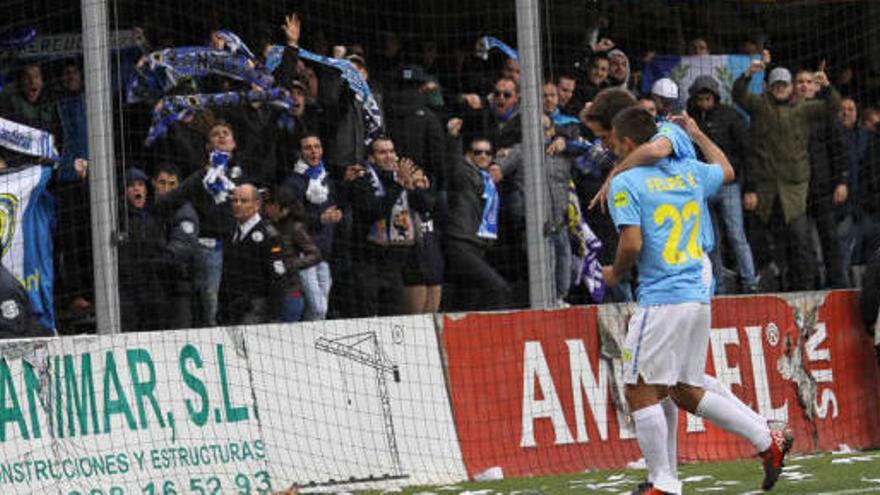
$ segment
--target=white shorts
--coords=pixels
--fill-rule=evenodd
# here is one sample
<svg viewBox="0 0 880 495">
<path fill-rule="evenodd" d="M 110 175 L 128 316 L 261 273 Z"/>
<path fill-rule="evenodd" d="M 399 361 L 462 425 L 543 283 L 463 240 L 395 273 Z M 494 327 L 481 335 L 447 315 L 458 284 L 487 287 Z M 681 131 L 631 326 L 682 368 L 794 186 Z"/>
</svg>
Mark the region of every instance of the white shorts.
<svg viewBox="0 0 880 495">
<path fill-rule="evenodd" d="M 640 375 L 646 384 L 674 386 L 677 382 L 703 387 L 711 321 L 711 305 L 694 302 L 669 305 L 659 305 L 637 308 L 629 321 L 627 334 L 623 352 L 623 376 L 625 384 L 636 384 Z"/>
</svg>

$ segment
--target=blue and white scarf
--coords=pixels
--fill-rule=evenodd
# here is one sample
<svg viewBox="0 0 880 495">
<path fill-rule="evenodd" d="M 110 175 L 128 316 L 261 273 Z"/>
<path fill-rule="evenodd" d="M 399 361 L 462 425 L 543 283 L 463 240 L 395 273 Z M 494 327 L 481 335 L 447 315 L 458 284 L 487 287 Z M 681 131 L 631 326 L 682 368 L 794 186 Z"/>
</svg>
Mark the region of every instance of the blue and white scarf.
<svg viewBox="0 0 880 495">
<path fill-rule="evenodd" d="M 410 207 L 407 191 L 402 188 L 391 209 L 387 216 L 378 220 L 371 225 L 367 235 L 367 240 L 374 244 L 382 246 L 410 246 L 415 244 L 421 223 L 416 212 L 412 211 Z M 365 167 L 371 183 L 375 197 L 382 198 L 386 196 L 386 190 L 373 164 L 366 162 Z M 394 177 L 395 182 L 397 178 L 396 171 Z"/>
<path fill-rule="evenodd" d="M 329 189 L 327 185 L 327 175 L 323 160 L 321 160 L 317 166 L 313 167 L 305 161 L 301 159 L 295 164 L 294 171 L 308 178 L 308 182 L 305 195 L 310 204 L 319 205 L 326 203 L 329 198 Z"/>
<path fill-rule="evenodd" d="M 214 200 L 215 204 L 220 204 L 225 202 L 230 192 L 235 188 L 235 184 L 226 176 L 226 172 L 231 155 L 230 153 L 215 150 L 210 153 L 210 166 L 208 171 L 202 181 L 204 187 Z"/>
<path fill-rule="evenodd" d="M 303 58 L 332 68 L 339 71 L 342 77 L 354 94 L 356 99 L 363 107 L 366 130 L 365 143 L 369 145 L 376 137 L 382 135 L 384 126 L 378 103 L 373 95 L 367 82 L 360 74 L 350 61 L 331 58 L 314 53 L 299 47 L 299 56 Z M 269 71 L 273 71 L 280 63 L 283 55 L 284 46 L 274 45 L 270 48 L 267 59 L 266 66 Z"/>
<path fill-rule="evenodd" d="M 251 60 L 255 60 L 256 58 L 243 40 L 233 32 L 226 30 L 218 30 L 217 33 L 220 38 L 225 41 L 227 50 L 234 54 L 240 54 Z"/>
<path fill-rule="evenodd" d="M 0 146 L 16 152 L 31 156 L 38 157 L 53 161 L 60 161 L 60 157 L 54 142 L 54 138 L 51 133 L 2 118 L 0 118 Z"/>
<path fill-rule="evenodd" d="M 275 79 L 267 71 L 245 55 L 212 49 L 207 47 L 183 47 L 181 48 L 170 48 L 152 52 L 147 57 L 147 63 L 138 69 L 130 78 L 127 85 L 127 102 L 132 103 L 156 99 L 175 87 L 183 78 L 197 78 L 212 75 L 218 75 L 249 83 L 265 89 L 272 88 Z"/>
<path fill-rule="evenodd" d="M 167 96 L 163 98 L 160 106 L 153 112 L 151 125 L 145 142 L 146 146 L 150 146 L 159 138 L 165 134 L 169 126 L 204 109 L 236 106 L 253 103 L 264 103 L 278 107 L 287 112 L 295 105 L 286 90 L 279 88 L 273 88 L 264 91 L 255 91 L 257 90 L 234 92 Z"/>
<path fill-rule="evenodd" d="M 370 162 L 366 162 L 365 165 L 366 170 L 370 175 L 369 179 L 374 190 L 374 196 L 378 198 L 384 197 L 386 193 L 384 186 L 376 171 L 374 167 Z"/>
<path fill-rule="evenodd" d="M 569 237 L 572 247 L 572 269 L 574 277 L 573 286 L 585 284 L 594 302 L 599 303 L 604 302 L 605 284 L 602 275 L 602 267 L 599 259 L 602 249 L 602 243 L 592 231 L 582 215 L 580 204 L 573 181 L 569 181 L 569 188 L 567 216 Z"/>
<path fill-rule="evenodd" d="M 500 197 L 495 184 L 490 175 L 487 171 L 481 169 L 479 172 L 482 178 L 484 189 L 481 197 L 485 201 L 481 218 L 481 222 L 477 232 L 479 238 L 496 240 L 498 235 L 498 214 L 500 203 Z"/>
<path fill-rule="evenodd" d="M 477 51 L 478 56 L 484 60 L 488 60 L 490 50 L 493 48 L 499 49 L 512 59 L 519 63 L 519 55 L 517 51 L 498 39 L 488 36 L 484 36 L 477 41 L 479 43 Z"/>
</svg>

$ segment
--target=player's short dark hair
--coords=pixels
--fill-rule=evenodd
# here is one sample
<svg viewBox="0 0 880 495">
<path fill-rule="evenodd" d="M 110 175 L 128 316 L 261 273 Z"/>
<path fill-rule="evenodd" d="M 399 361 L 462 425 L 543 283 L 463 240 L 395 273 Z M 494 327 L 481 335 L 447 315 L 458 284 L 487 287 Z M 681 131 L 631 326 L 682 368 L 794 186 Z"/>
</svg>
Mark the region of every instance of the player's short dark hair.
<svg viewBox="0 0 880 495">
<path fill-rule="evenodd" d="M 597 123 L 607 130 L 611 130 L 614 117 L 623 110 L 637 105 L 637 101 L 627 90 L 620 88 L 608 88 L 599 92 L 593 100 L 588 110 L 585 111 L 582 118 L 585 121 L 593 121 Z"/>
<path fill-rule="evenodd" d="M 625 109 L 616 115 L 611 122 L 617 139 L 622 140 L 629 137 L 637 146 L 647 142 L 656 134 L 657 130 L 656 124 L 652 115 L 646 110 L 640 107 L 633 107 Z"/>
</svg>

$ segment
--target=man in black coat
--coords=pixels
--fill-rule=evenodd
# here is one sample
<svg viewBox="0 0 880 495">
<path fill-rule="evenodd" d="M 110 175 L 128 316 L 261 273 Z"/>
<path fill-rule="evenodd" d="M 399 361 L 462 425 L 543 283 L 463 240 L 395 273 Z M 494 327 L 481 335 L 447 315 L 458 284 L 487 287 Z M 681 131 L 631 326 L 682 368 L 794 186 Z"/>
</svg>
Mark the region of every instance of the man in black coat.
<svg viewBox="0 0 880 495">
<path fill-rule="evenodd" d="M 446 233 L 445 251 L 447 263 L 446 279 L 451 281 L 455 286 L 458 302 L 464 305 L 478 302 L 478 306 L 462 307 L 456 305 L 455 309 L 500 309 L 509 306 L 511 298 L 511 286 L 487 260 L 487 251 L 494 243 L 499 233 L 491 228 L 491 213 L 486 204 L 494 196 L 487 191 L 490 182 L 500 178 L 499 166 L 492 162 L 492 145 L 486 138 L 475 138 L 462 158 L 449 172 L 449 197 L 450 213 Z M 480 292 L 470 294 L 475 289 Z"/>
<path fill-rule="evenodd" d="M 848 280 L 837 236 L 838 221 L 845 215 L 845 204 L 849 190 L 849 163 L 841 125 L 834 118 L 830 116 L 812 123 L 808 148 L 811 170 L 808 198 L 808 213 L 815 223 L 820 242 L 825 275 L 825 282 L 821 288 L 843 288 L 848 286 Z M 814 100 L 819 88 L 815 81 L 814 71 L 798 70 L 795 75 L 794 100 Z"/>
<path fill-rule="evenodd" d="M 281 302 L 286 290 L 290 288 L 291 277 L 284 262 L 284 247 L 282 238 L 276 229 L 260 216 L 261 199 L 258 191 L 252 184 L 246 183 L 235 188 L 230 199 L 236 224 L 231 241 L 223 250 L 223 269 L 219 297 L 218 318 L 223 325 L 257 324 L 280 321 Z"/>
<path fill-rule="evenodd" d="M 751 142 L 746 124 L 743 118 L 732 106 L 721 103 L 719 83 L 711 76 L 703 75 L 696 78 L 689 88 L 688 112 L 695 120 L 702 131 L 723 150 L 734 168 L 737 178 L 746 177 L 751 153 Z M 720 232 L 723 224 L 725 236 L 734 253 L 743 292 L 755 292 L 757 288 L 757 280 L 752 251 L 745 234 L 743 217 L 742 196 L 742 179 L 723 185 L 718 195 L 710 201 L 713 224 L 716 232 Z M 727 287 L 722 276 L 722 254 L 723 239 L 719 234 L 715 249 L 709 255 L 712 260 L 714 276 L 718 283 L 718 293 L 733 293 L 732 287 Z"/>
<path fill-rule="evenodd" d="M 201 251 L 199 240 L 200 224 L 198 214 L 190 202 L 186 202 L 168 216 L 160 217 L 166 240 L 166 255 L 168 259 L 168 268 L 162 275 L 163 287 L 173 310 L 165 315 L 163 328 L 190 328 L 194 326 L 193 313 L 195 289 L 195 275 L 201 268 Z M 158 165 L 152 183 L 156 197 L 160 197 L 179 187 L 180 173 L 175 165 L 166 163 Z"/>
<path fill-rule="evenodd" d="M 137 168 L 130 168 L 126 173 L 125 204 L 122 217 L 125 221 L 126 235 L 119 247 L 119 288 L 121 323 L 123 332 L 154 330 L 160 329 L 163 321 L 162 313 L 168 311 L 165 298 L 165 292 L 161 286 L 160 274 L 165 271 L 165 237 L 161 222 L 147 206 L 149 179 L 144 172 Z"/>
<path fill-rule="evenodd" d="M 422 167 L 427 174 L 433 178 L 440 188 L 444 188 L 444 179 L 445 138 L 443 125 L 434 113 L 428 108 L 426 95 L 421 92 L 421 87 L 430 82 L 422 67 L 415 65 L 406 65 L 400 71 L 400 85 L 393 91 L 388 93 L 386 100 L 386 126 L 388 134 L 393 140 L 398 153 L 402 156 L 410 158 Z"/>
</svg>

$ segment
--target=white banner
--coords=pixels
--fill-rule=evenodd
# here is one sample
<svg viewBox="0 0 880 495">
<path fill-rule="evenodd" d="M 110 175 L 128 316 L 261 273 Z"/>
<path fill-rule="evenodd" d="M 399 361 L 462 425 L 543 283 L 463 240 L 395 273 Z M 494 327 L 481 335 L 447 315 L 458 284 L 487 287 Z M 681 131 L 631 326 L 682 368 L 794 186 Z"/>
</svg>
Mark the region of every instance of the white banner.
<svg viewBox="0 0 880 495">
<path fill-rule="evenodd" d="M 458 444 L 432 315 L 304 323 L 279 331 L 279 327 L 258 328 L 246 332 L 246 345 L 253 369 L 254 385 L 273 478 L 284 486 L 292 484 L 335 486 L 347 481 L 346 490 L 389 485 L 372 482 L 385 480 L 408 485 L 458 482 L 467 478 Z"/>
<path fill-rule="evenodd" d="M 295 485 L 333 487 L 345 482 L 354 488 L 461 481 L 467 477 L 461 460 L 437 342 L 431 316 L 161 332 L 0 343 L 0 493 L 6 495 L 31 493 L 69 495 L 194 495 L 240 493 L 265 494 Z"/>
<path fill-rule="evenodd" d="M 259 429 L 247 365 L 240 346 L 222 330 L 210 330 L 135 334 L 53 340 L 39 344 L 2 344 L 0 366 L 0 494 L 116 495 L 235 493 L 236 488 L 249 487 L 253 493 L 268 493 L 271 483 L 265 449 Z"/>
</svg>

